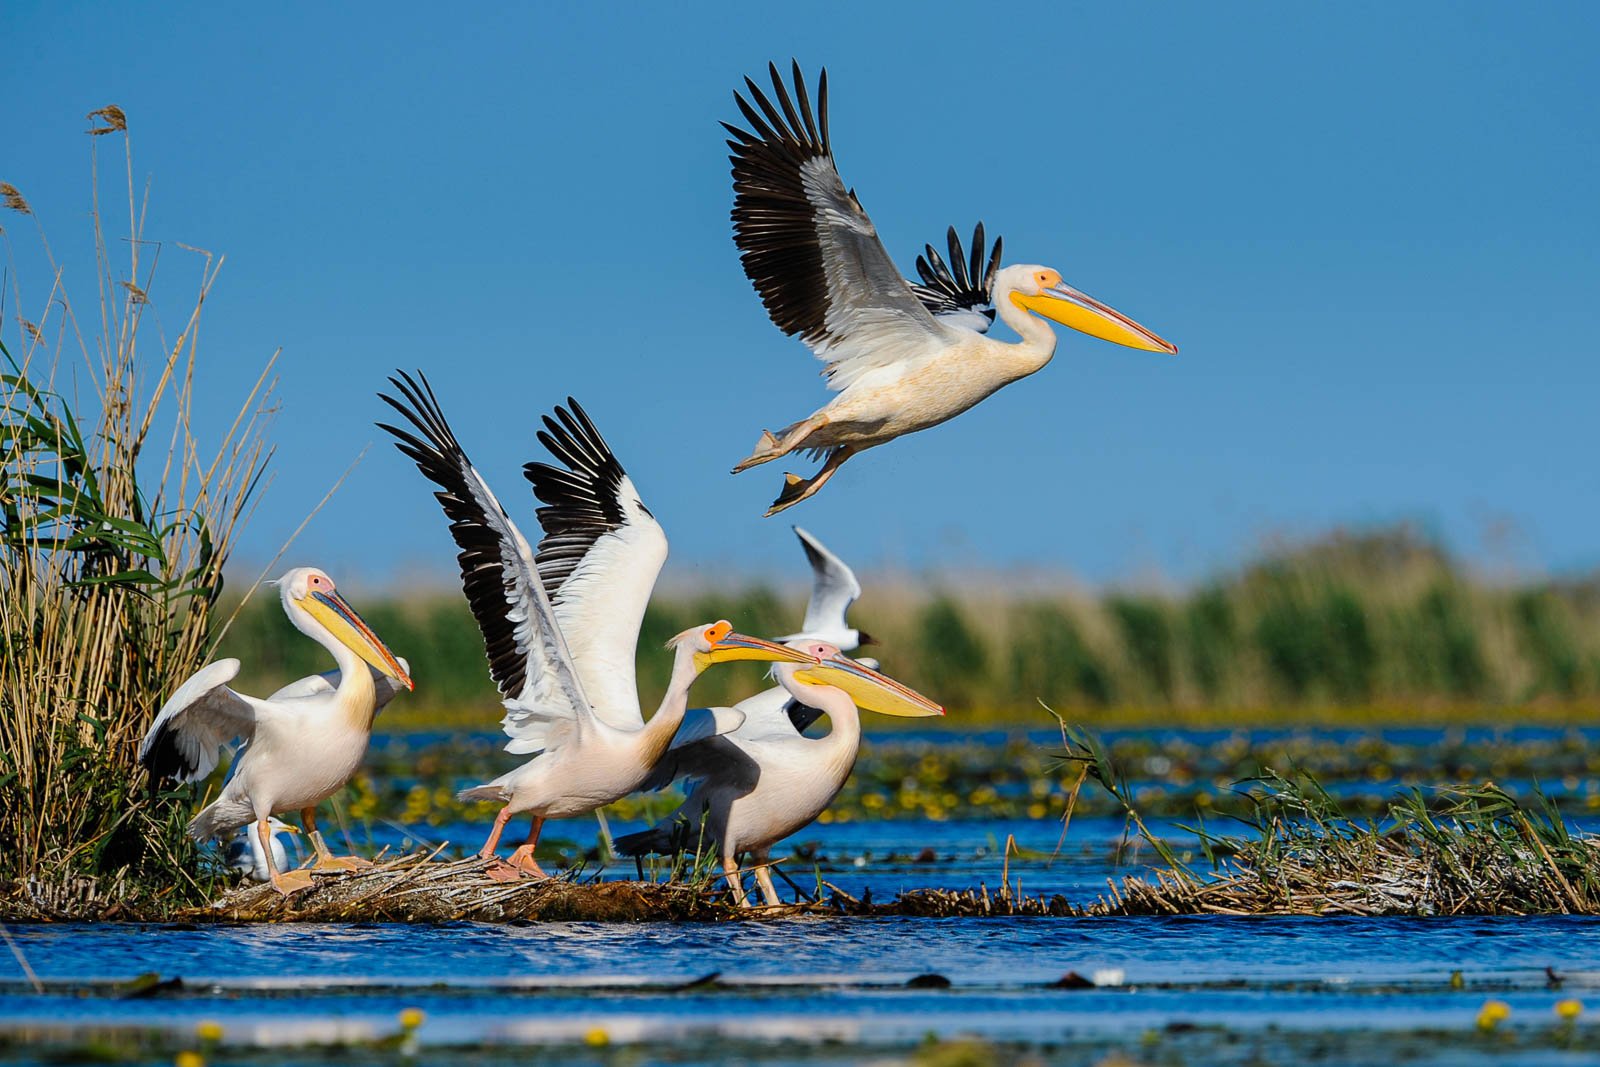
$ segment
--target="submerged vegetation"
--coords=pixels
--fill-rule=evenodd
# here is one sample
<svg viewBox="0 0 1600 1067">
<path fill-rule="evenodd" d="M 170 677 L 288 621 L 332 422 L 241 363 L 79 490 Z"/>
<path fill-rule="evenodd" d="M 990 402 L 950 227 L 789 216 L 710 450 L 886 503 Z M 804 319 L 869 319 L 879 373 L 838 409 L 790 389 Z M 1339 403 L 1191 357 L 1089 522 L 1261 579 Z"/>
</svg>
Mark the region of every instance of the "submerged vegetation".
<svg viewBox="0 0 1600 1067">
<path fill-rule="evenodd" d="M 93 113 L 92 145 L 105 135 L 121 142 L 126 160 L 129 225 L 122 261 L 104 231 L 96 177 L 93 218 L 98 304 L 90 318 L 69 296 L 65 275 L 40 234 L 40 258 L 49 274 L 27 292 L 13 275 L 0 303 L 18 329 L 11 345 L 0 342 L 0 630 L 5 646 L 0 676 L 0 877 L 44 900 L 141 902 L 150 893 L 191 900 L 203 894 L 184 826 L 190 813 L 190 792 L 154 793 L 137 767 L 136 750 L 150 715 L 182 680 L 209 659 L 224 564 L 246 514 L 266 457 L 263 436 L 265 377 L 215 447 L 201 446 L 193 423 L 200 315 L 221 264 L 202 252 L 196 294 L 176 336 L 165 336 L 151 300 L 163 247 L 145 239 L 124 114 L 112 106 Z M 33 212 L 20 191 L 0 183 L 10 220 L 26 224 Z"/>
<path fill-rule="evenodd" d="M 1256 561 L 1184 594 L 915 591 L 905 583 L 865 581 L 867 591 L 852 618 L 882 644 L 871 649 L 893 674 L 946 703 L 951 727 L 979 721 L 1034 721 L 1040 698 L 1083 721 L 1167 723 L 1376 720 L 1490 718 L 1508 708 L 1549 721 L 1600 718 L 1600 577 L 1502 586 L 1479 579 L 1441 548 L 1406 526 L 1346 533 L 1272 550 Z M 364 595 L 368 620 L 414 665 L 419 690 L 380 721 L 390 727 L 443 725 L 491 727 L 498 714 L 475 627 L 460 596 L 445 594 L 399 601 Z M 803 613 L 804 592 L 757 587 L 702 596 L 659 595 L 648 611 L 641 636 L 640 679 L 648 707 L 659 697 L 671 663 L 659 650 L 666 637 L 705 619 L 727 617 L 751 633 L 790 633 Z M 244 610 L 224 647 L 251 648 L 262 685 L 324 668 L 317 649 L 299 640 L 268 605 L 256 603 Z M 696 684 L 695 700 L 720 705 L 747 695 L 762 683 L 758 669 L 711 672 Z"/>
</svg>

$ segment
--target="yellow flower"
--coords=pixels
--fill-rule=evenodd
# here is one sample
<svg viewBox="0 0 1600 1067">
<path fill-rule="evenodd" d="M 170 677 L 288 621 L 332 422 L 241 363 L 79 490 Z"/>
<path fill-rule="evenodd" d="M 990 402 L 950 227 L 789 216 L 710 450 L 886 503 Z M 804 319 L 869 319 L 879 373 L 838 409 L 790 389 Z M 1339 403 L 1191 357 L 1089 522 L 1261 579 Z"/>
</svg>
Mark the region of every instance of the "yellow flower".
<svg viewBox="0 0 1600 1067">
<path fill-rule="evenodd" d="M 174 1062 L 176 1067 L 205 1067 L 205 1062 L 200 1053 L 192 1051 L 182 1051 L 177 1054 Z"/>
<path fill-rule="evenodd" d="M 1568 1022 L 1575 1021 L 1584 1011 L 1582 1001 L 1572 998 L 1566 998 L 1555 1003 L 1554 1008 L 1557 1015 Z"/>
<path fill-rule="evenodd" d="M 402 1028 L 408 1032 L 417 1029 L 424 1023 L 426 1016 L 422 1010 L 413 1007 L 404 1009 L 399 1016 L 399 1021 Z"/>
<path fill-rule="evenodd" d="M 1479 1029 L 1486 1032 L 1494 1030 L 1498 1025 L 1510 1015 L 1510 1007 L 1502 1001 L 1492 999 L 1485 1002 L 1478 1014 L 1476 1022 Z"/>
<path fill-rule="evenodd" d="M 213 1020 L 204 1020 L 196 1025 L 196 1036 L 203 1042 L 214 1044 L 221 1041 L 224 1035 L 224 1030 L 221 1024 Z"/>
<path fill-rule="evenodd" d="M 609 1045 L 610 1041 L 609 1035 L 606 1030 L 600 1027 L 594 1027 L 586 1032 L 584 1038 L 586 1044 L 593 1047 L 601 1047 Z"/>
</svg>

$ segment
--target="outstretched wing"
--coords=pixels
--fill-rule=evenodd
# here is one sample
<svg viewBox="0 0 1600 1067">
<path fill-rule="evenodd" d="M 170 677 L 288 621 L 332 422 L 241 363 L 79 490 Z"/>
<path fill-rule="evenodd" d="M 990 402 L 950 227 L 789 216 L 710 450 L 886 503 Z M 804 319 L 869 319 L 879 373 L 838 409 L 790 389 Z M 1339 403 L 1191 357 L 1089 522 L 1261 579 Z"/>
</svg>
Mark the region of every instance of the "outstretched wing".
<svg viewBox="0 0 1600 1067">
<path fill-rule="evenodd" d="M 546 416 L 539 440 L 560 465 L 531 462 L 523 470 L 541 503 L 537 516 L 544 532 L 535 555 L 539 576 L 550 595 L 557 620 L 581 682 L 599 718 L 618 728 L 637 729 L 643 725 L 635 676 L 639 631 L 650 596 L 669 549 L 666 537 L 623 468 L 581 406 L 569 396 L 567 408 L 557 406 L 553 416 Z"/>
<path fill-rule="evenodd" d="M 852 570 L 815 537 L 800 527 L 792 527 L 802 545 L 812 569 L 813 584 L 800 634 L 782 639 L 788 641 L 803 636 L 814 637 L 840 645 L 847 643 L 844 636 L 850 628 L 847 621 L 847 611 L 862 591 Z"/>
<path fill-rule="evenodd" d="M 992 293 L 1002 254 L 1002 239 L 997 237 L 984 267 L 985 240 L 983 223 L 979 222 L 974 229 L 969 259 L 953 226 L 948 229 L 947 238 L 950 260 L 948 265 L 931 244 L 926 246 L 924 255 L 918 257 L 916 265 L 922 283 L 911 283 L 911 289 L 923 304 L 939 321 L 983 333 L 988 331 L 996 316 Z"/>
<path fill-rule="evenodd" d="M 552 726 L 582 730 L 592 713 L 536 568 L 531 548 L 468 458 L 445 419 L 425 376 L 401 373 L 390 380 L 405 401 L 379 394 L 415 428 L 416 434 L 380 422 L 379 427 L 395 437 L 397 446 L 440 490 L 434 494 L 451 522 L 450 531 L 460 550 L 458 557 L 465 593 L 484 638 L 491 674 L 508 710 L 502 726 L 511 739 L 507 751 L 530 752 L 553 746 Z"/>
<path fill-rule="evenodd" d="M 217 767 L 223 746 L 240 737 L 247 741 L 254 736 L 255 701 L 234 691 L 226 684 L 236 678 L 241 661 L 231 658 L 213 662 L 185 681 L 162 707 L 142 741 L 138 758 L 155 779 L 171 778 L 191 783 L 205 778 Z"/>
<path fill-rule="evenodd" d="M 269 701 L 296 699 L 333 692 L 337 689 L 341 679 L 341 671 L 336 669 L 305 677 L 282 687 L 268 697 Z M 376 706 L 374 714 L 380 713 L 403 687 L 394 679 L 372 667 L 367 667 L 373 679 L 376 696 Z M 397 657 L 397 661 L 404 672 L 409 675 L 410 669 L 408 661 L 402 657 Z"/>
<path fill-rule="evenodd" d="M 774 323 L 788 335 L 797 335 L 826 363 L 830 388 L 842 389 L 865 373 L 935 353 L 961 337 L 953 328 L 934 319 L 895 267 L 854 192 L 847 190 L 836 169 L 828 132 L 826 70 L 820 75 L 814 112 L 798 62 L 793 63 L 793 98 L 774 64 L 768 65 L 776 105 L 751 78 L 744 79 L 750 100 L 736 92 L 734 98 L 750 130 L 726 123 L 735 197 L 732 218 L 742 264 Z"/>
</svg>

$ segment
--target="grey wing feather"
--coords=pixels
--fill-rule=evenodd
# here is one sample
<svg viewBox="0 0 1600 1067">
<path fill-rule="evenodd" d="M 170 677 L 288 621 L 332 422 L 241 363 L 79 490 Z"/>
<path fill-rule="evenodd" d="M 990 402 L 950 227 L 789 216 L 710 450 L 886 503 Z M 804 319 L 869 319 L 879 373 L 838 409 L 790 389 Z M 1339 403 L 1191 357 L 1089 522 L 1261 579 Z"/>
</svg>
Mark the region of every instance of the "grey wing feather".
<svg viewBox="0 0 1600 1067">
<path fill-rule="evenodd" d="M 855 194 L 846 188 L 836 169 L 828 132 L 826 71 L 819 78 L 815 112 L 797 62 L 792 69 L 793 97 L 775 65 L 769 65 L 771 95 L 747 78 L 748 100 L 737 92 L 734 97 L 749 130 L 726 123 L 735 194 L 734 228 L 743 266 L 775 324 L 786 333 L 799 336 L 828 365 L 829 387 L 842 390 L 864 373 L 937 351 L 960 338 L 950 327 L 935 320 L 894 265 Z"/>
</svg>

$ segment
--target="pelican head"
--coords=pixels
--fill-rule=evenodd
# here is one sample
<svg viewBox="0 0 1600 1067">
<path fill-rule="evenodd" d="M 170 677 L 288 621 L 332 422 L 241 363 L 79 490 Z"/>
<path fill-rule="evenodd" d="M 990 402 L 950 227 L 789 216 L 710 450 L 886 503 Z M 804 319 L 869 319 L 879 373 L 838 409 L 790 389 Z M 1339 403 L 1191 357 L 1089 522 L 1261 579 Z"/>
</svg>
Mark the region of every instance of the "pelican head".
<svg viewBox="0 0 1600 1067">
<path fill-rule="evenodd" d="M 837 647 L 824 641 L 795 642 L 799 649 L 818 661 L 816 666 L 792 668 L 794 678 L 804 684 L 830 686 L 845 691 L 860 709 L 901 717 L 927 717 L 944 715 L 944 708 L 917 692 L 865 665 L 842 654 Z"/>
<path fill-rule="evenodd" d="M 317 640 L 320 635 L 311 626 L 315 627 L 355 653 L 375 669 L 411 690 L 415 687 L 405 667 L 335 589 L 333 580 L 322 570 L 312 567 L 300 567 L 287 572 L 277 582 L 285 611 L 298 628 Z"/>
<path fill-rule="evenodd" d="M 677 635 L 668 643 L 668 647 L 688 646 L 692 650 L 696 670 L 701 672 L 716 664 L 738 661 L 761 661 L 815 664 L 817 658 L 802 651 L 769 641 L 733 632 L 731 623 L 724 619 L 708 625 L 692 628 Z"/>
<path fill-rule="evenodd" d="M 1080 332 L 1127 347 L 1176 355 L 1177 347 L 1119 312 L 1064 283 L 1059 271 L 1039 265 L 1011 265 L 999 271 L 995 282 L 996 300 L 1003 292 L 1019 308 L 1030 311 Z"/>
</svg>

